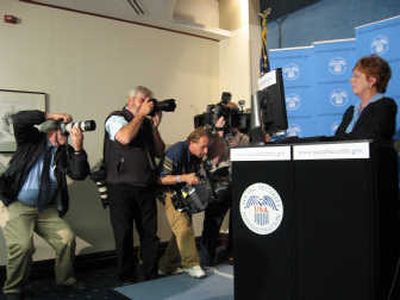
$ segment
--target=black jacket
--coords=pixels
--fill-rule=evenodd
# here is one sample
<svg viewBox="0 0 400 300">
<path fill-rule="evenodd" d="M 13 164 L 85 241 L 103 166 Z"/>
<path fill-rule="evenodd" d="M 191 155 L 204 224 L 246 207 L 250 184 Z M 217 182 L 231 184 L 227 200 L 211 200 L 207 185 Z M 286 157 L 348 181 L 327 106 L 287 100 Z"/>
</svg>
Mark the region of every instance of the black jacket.
<svg viewBox="0 0 400 300">
<path fill-rule="evenodd" d="M 104 144 L 104 155 L 107 176 L 105 181 L 109 184 L 126 184 L 134 186 L 146 187 L 155 183 L 156 170 L 155 157 L 155 149 L 153 137 L 153 131 L 151 121 L 145 118 L 140 128 L 136 137 L 127 145 L 123 145 L 116 141 L 111 141 L 106 130 Z M 128 109 L 114 112 L 107 117 L 106 122 L 112 116 L 121 116 L 129 123 L 134 117 Z"/>
<path fill-rule="evenodd" d="M 335 134 L 337 136 L 346 138 L 363 139 L 373 139 L 379 141 L 391 141 L 395 133 L 396 125 L 396 120 L 397 106 L 394 100 L 390 98 L 383 97 L 377 101 L 369 104 L 361 113 L 355 125 L 350 133 L 346 133 L 346 129 L 349 125 L 354 115 L 354 106 L 350 106 L 343 115 L 342 121 Z"/>
<path fill-rule="evenodd" d="M 34 126 L 45 121 L 45 113 L 40 111 L 21 111 L 13 116 L 14 133 L 17 145 L 17 149 L 10 162 L 8 168 L 0 178 L 0 198 L 6 206 L 17 200 L 17 196 L 29 173 L 32 167 L 40 155 L 45 151 L 47 142 L 47 135 L 41 132 Z M 83 151 L 76 155 L 71 146 L 67 145 L 58 147 L 55 158 L 56 169 L 55 170 L 55 175 L 57 179 L 58 191 L 61 194 L 56 199 L 56 206 L 61 216 L 67 212 L 69 199 L 66 179 L 66 175 L 75 180 L 83 180 L 89 173 L 89 166 L 86 153 Z"/>
</svg>

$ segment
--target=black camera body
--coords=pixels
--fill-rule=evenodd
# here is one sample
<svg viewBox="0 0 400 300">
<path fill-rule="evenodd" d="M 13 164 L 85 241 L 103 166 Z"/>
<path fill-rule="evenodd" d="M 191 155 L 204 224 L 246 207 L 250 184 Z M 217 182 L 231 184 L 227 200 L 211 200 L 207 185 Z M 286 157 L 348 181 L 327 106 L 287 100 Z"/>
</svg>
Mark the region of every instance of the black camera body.
<svg viewBox="0 0 400 300">
<path fill-rule="evenodd" d="M 153 98 L 149 101 L 151 101 L 154 103 L 154 107 L 152 111 L 149 115 L 152 116 L 154 116 L 156 112 L 162 111 L 169 112 L 174 112 L 176 108 L 176 100 L 171 98 L 172 99 L 167 99 L 160 101 L 154 98 Z"/>
<path fill-rule="evenodd" d="M 223 163 L 218 167 L 212 167 L 211 161 L 204 161 L 197 175 L 200 179 L 200 183 L 196 185 L 185 185 L 173 190 L 171 195 L 173 204 L 176 210 L 193 214 L 204 211 L 208 206 L 211 203 L 226 201 L 227 198 L 231 198 L 230 163 Z"/>
<path fill-rule="evenodd" d="M 208 170 L 209 166 L 206 162 L 202 162 L 199 169 L 196 173 L 196 176 L 200 179 L 199 183 L 195 185 L 181 184 L 176 185 L 172 190 L 171 199 L 172 197 L 172 202 L 176 210 L 183 212 L 187 212 L 190 214 L 194 214 L 205 210 L 210 202 L 213 198 L 213 188 L 208 175 L 209 174 Z"/>
<path fill-rule="evenodd" d="M 212 197 L 212 188 L 207 180 L 202 180 L 199 184 L 191 186 L 190 185 L 186 185 L 181 188 L 177 190 L 173 190 L 171 195 L 173 204 L 176 210 L 183 212 L 187 212 L 191 214 L 198 213 L 205 210 Z"/>
</svg>

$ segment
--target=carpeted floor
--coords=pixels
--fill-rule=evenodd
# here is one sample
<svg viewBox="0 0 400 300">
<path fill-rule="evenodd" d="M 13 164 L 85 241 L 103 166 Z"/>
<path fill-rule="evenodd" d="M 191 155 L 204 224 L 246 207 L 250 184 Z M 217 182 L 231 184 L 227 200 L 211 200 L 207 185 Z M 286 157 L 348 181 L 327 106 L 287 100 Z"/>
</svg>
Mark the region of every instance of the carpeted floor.
<svg viewBox="0 0 400 300">
<path fill-rule="evenodd" d="M 229 265 L 221 265 L 207 270 L 208 277 L 202 279 L 194 279 L 185 274 L 171 276 L 155 280 L 124 286 L 114 290 L 130 299 L 147 300 L 155 300 L 159 299 L 170 300 L 185 300 L 189 299 L 204 300 L 224 300 L 233 299 L 233 267 Z"/>
<path fill-rule="evenodd" d="M 156 300 L 160 299 L 177 300 L 189 299 L 210 300 L 224 300 L 233 299 L 233 267 L 229 265 L 222 265 L 206 270 L 209 276 L 203 279 L 193 279 L 185 274 L 165 277 L 154 280 L 121 286 L 121 282 L 115 278 L 115 266 L 105 266 L 101 268 L 85 270 L 79 270 L 78 274 L 79 286 L 73 289 L 59 288 L 55 286 L 52 274 L 42 274 L 30 279 L 27 288 L 27 295 L 26 300 L 56 300 L 71 299 L 116 300 L 121 299 Z M 5 300 L 4 295 L 0 292 L 0 300 Z"/>
<path fill-rule="evenodd" d="M 79 281 L 78 287 L 74 288 L 60 288 L 55 286 L 52 274 L 49 274 L 30 279 L 27 288 L 27 300 L 40 300 L 77 299 L 81 300 L 85 299 L 102 300 L 120 299 L 122 298 L 113 291 L 114 288 L 120 286 L 121 284 L 115 277 L 115 267 L 108 266 L 99 270 L 79 271 L 77 277 Z M 0 300 L 6 299 L 0 291 Z"/>
</svg>

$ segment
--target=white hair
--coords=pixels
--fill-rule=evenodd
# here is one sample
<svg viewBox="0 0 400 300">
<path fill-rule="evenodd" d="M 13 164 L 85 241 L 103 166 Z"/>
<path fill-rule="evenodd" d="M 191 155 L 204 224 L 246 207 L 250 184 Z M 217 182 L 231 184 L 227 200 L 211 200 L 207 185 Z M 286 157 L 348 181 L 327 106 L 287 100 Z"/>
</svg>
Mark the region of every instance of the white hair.
<svg viewBox="0 0 400 300">
<path fill-rule="evenodd" d="M 146 96 L 151 97 L 153 96 L 153 92 L 149 89 L 146 87 L 142 86 L 138 86 L 134 89 L 130 90 L 128 95 L 130 96 L 128 97 L 134 97 L 138 94 L 136 93 L 141 93 L 145 95 Z"/>
</svg>

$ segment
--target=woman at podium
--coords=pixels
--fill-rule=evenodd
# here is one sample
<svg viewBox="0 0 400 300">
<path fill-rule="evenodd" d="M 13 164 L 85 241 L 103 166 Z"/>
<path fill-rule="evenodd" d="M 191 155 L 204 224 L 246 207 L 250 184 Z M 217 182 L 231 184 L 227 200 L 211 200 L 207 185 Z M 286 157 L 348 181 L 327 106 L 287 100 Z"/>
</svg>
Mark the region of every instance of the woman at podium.
<svg viewBox="0 0 400 300">
<path fill-rule="evenodd" d="M 342 121 L 337 130 L 335 135 L 339 137 L 361 139 L 387 140 L 391 141 L 395 132 L 395 123 L 397 110 L 397 106 L 394 100 L 384 96 L 389 81 L 391 76 L 391 70 L 389 64 L 383 59 L 376 55 L 371 55 L 360 59 L 355 65 L 350 82 L 354 93 L 360 100 L 359 105 L 349 107 L 345 112 L 343 116 Z"/>
<path fill-rule="evenodd" d="M 374 141 L 372 149 L 374 170 L 377 180 L 377 191 L 380 215 L 379 228 L 379 249 L 380 257 L 379 270 L 376 275 L 380 274 L 380 299 L 399 299 L 393 298 L 394 288 L 400 278 L 394 278 L 396 266 L 399 255 L 399 224 L 397 215 L 399 210 L 398 185 L 397 154 L 393 146 L 393 137 L 395 133 L 397 106 L 394 100 L 384 96 L 386 88 L 391 76 L 391 70 L 389 64 L 383 59 L 375 55 L 371 55 L 360 59 L 355 65 L 350 82 L 354 93 L 360 100 L 359 105 L 349 107 L 344 114 L 341 123 L 336 132 L 336 136 L 348 139 L 370 139 Z"/>
</svg>

